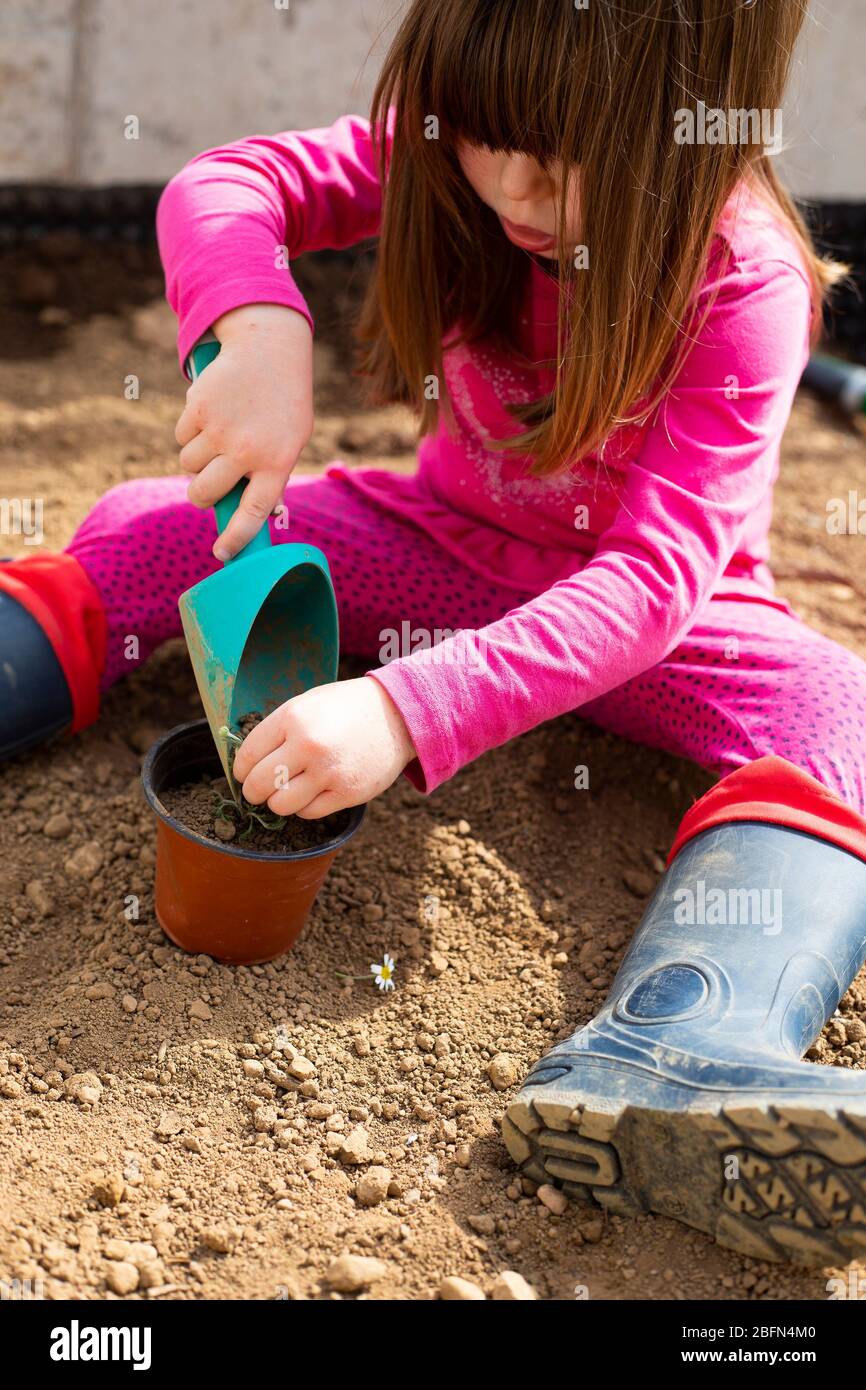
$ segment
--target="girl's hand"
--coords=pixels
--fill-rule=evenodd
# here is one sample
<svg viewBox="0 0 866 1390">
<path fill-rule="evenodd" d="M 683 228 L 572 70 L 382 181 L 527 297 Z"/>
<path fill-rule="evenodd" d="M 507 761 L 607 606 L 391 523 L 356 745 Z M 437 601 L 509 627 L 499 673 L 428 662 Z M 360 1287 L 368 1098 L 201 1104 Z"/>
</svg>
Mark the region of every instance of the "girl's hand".
<svg viewBox="0 0 866 1390">
<path fill-rule="evenodd" d="M 388 694 L 375 679 L 366 677 L 317 687 L 291 699 L 263 720 L 246 738 L 235 756 L 234 774 L 250 804 L 266 804 L 275 814 L 314 819 L 369 801 L 390 786 L 416 754 L 403 718 Z"/>
<path fill-rule="evenodd" d="M 283 496 L 286 483 L 300 453 L 313 431 L 312 331 L 303 315 L 283 305 L 246 305 L 219 318 L 213 328 L 222 348 L 217 358 L 187 390 L 187 403 L 175 430 L 182 470 L 194 475 L 188 490 L 189 499 L 198 507 L 210 508 L 246 476 L 250 479 L 235 515 L 214 546 L 214 556 L 223 561 L 235 555 L 254 537 Z"/>
</svg>

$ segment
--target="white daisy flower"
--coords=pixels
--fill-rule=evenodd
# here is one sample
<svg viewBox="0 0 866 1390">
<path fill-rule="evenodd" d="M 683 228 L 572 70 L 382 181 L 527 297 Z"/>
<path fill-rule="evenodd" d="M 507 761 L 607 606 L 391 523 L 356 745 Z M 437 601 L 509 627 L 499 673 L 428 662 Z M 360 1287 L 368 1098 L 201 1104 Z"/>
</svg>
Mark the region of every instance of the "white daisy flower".
<svg viewBox="0 0 866 1390">
<path fill-rule="evenodd" d="M 390 954 L 385 953 L 381 964 L 373 962 L 370 966 L 370 970 L 374 977 L 374 982 L 379 989 L 383 991 L 394 990 L 393 976 L 395 965 L 394 958 Z"/>
</svg>

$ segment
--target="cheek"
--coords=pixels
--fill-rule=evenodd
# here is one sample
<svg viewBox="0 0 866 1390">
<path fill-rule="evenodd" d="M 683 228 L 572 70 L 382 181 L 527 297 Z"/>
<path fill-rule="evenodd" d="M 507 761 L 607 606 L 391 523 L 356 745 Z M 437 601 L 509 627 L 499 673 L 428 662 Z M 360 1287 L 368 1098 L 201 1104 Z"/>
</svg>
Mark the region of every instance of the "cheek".
<svg viewBox="0 0 866 1390">
<path fill-rule="evenodd" d="M 458 148 L 458 160 L 464 175 L 477 194 L 484 199 L 496 186 L 496 155 L 465 144 L 461 144 Z"/>
</svg>

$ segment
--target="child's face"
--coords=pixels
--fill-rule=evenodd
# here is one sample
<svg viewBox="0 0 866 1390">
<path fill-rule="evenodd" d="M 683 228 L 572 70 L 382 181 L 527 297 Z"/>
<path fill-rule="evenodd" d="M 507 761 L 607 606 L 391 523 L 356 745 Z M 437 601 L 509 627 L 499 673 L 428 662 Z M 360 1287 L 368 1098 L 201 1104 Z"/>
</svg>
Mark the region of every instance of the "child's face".
<svg viewBox="0 0 866 1390">
<path fill-rule="evenodd" d="M 481 200 L 499 216 L 506 236 L 515 244 L 530 252 L 554 259 L 558 257 L 557 234 L 558 210 L 563 191 L 561 166 L 543 167 L 532 156 L 504 151 L 496 152 L 461 140 L 457 148 L 458 158 L 464 175 Z M 577 244 L 579 229 L 579 168 L 573 165 L 567 176 L 567 237 L 569 246 Z"/>
</svg>

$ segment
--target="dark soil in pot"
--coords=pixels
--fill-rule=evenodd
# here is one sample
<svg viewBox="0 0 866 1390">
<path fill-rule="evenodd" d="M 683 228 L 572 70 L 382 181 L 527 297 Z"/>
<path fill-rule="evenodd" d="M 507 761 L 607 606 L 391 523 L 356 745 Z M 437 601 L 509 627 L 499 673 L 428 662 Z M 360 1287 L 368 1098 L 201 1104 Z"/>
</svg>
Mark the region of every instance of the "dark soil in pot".
<svg viewBox="0 0 866 1390">
<path fill-rule="evenodd" d="M 266 853 L 283 854 L 320 848 L 341 837 L 348 828 L 350 817 L 346 810 L 320 819 L 308 820 L 295 816 L 277 817 L 266 807 L 245 807 L 243 815 L 234 805 L 225 778 L 204 776 L 197 780 L 164 790 L 160 799 L 169 814 L 190 830 L 216 842 Z"/>
</svg>

